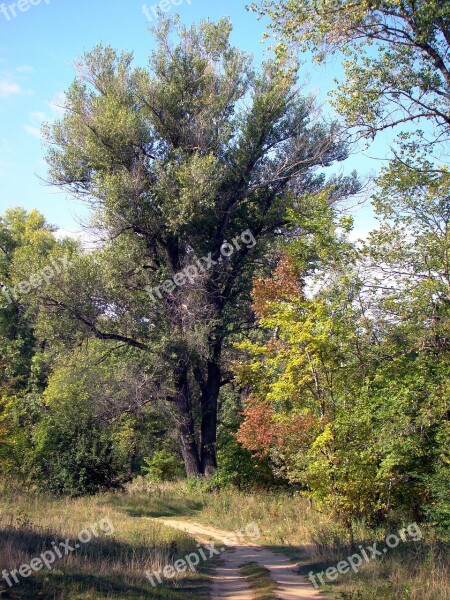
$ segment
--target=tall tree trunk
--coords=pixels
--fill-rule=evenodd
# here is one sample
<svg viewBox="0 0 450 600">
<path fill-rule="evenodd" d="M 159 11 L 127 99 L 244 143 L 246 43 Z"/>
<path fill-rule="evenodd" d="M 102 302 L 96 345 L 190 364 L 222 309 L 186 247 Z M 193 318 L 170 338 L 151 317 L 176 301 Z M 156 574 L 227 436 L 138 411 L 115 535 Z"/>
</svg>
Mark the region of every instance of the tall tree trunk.
<svg viewBox="0 0 450 600">
<path fill-rule="evenodd" d="M 176 390 L 175 401 L 177 412 L 176 418 L 177 418 L 180 447 L 184 462 L 187 476 L 190 477 L 200 477 L 202 473 L 200 459 L 195 434 L 195 426 L 192 411 L 192 405 L 189 386 L 188 371 L 187 366 L 182 366 L 176 369 L 175 378 L 175 386 Z"/>
<path fill-rule="evenodd" d="M 202 414 L 201 431 L 201 469 L 203 476 L 208 477 L 212 476 L 217 468 L 217 458 L 216 454 L 217 434 L 218 406 L 218 399 L 220 390 L 221 376 L 220 360 L 221 350 L 221 344 L 217 343 L 213 349 L 212 358 L 207 362 L 206 375 L 206 380 L 203 385 L 201 401 Z"/>
</svg>

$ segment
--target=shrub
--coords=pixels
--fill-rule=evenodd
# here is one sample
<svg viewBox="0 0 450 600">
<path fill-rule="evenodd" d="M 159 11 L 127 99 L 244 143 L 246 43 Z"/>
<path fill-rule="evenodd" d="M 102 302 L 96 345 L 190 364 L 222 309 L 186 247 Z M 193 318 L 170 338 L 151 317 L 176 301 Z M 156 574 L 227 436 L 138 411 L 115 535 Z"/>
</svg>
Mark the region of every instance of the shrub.
<svg viewBox="0 0 450 600">
<path fill-rule="evenodd" d="M 164 450 L 159 450 L 154 453 L 152 458 L 144 458 L 145 466 L 142 467 L 142 471 L 146 477 L 150 479 L 152 482 L 159 483 L 166 481 L 171 481 L 183 475 L 183 465 L 178 455 Z"/>
</svg>

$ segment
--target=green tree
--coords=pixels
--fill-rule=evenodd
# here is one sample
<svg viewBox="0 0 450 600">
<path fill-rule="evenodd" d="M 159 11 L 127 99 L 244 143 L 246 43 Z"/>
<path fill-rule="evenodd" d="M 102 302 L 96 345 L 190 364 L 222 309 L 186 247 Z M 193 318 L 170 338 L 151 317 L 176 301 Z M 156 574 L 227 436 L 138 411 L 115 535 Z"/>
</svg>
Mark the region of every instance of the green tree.
<svg viewBox="0 0 450 600">
<path fill-rule="evenodd" d="M 31 430 L 33 449 L 29 454 L 25 469 L 40 486 L 59 494 L 79 495 L 116 487 L 128 480 L 137 472 L 149 449 L 158 449 L 159 442 L 155 433 L 166 436 L 168 444 L 170 439 L 167 425 L 157 412 L 157 407 L 149 406 L 146 394 L 146 381 L 148 377 L 140 354 L 137 350 L 125 347 L 118 350 L 112 342 L 106 344 L 97 340 L 92 340 L 85 346 L 74 351 L 68 356 L 63 355 L 53 367 L 42 399 L 45 409 L 39 420 Z"/>
<path fill-rule="evenodd" d="M 315 58 L 320 61 L 340 50 L 345 56 L 344 63 L 345 79 L 340 85 L 336 97 L 336 105 L 349 127 L 354 127 L 360 135 L 371 138 L 384 129 L 426 119 L 435 129 L 430 141 L 432 145 L 439 141 L 446 143 L 450 128 L 449 108 L 450 104 L 450 2 L 445 0 L 286 0 L 282 2 L 264 0 L 254 4 L 254 8 L 270 15 L 273 29 L 287 41 L 280 44 L 279 49 L 282 54 L 290 43 L 298 44 L 302 49 L 312 51 Z"/>
<path fill-rule="evenodd" d="M 42 268 L 51 269 L 56 281 L 59 276 L 52 261 L 65 254 L 74 246 L 71 242 L 56 242 L 52 227 L 47 224 L 43 216 L 36 211 L 27 212 L 20 208 L 7 211 L 0 219 L 0 423 L 0 468 L 4 474 L 10 469 L 20 472 L 24 457 L 30 446 L 30 429 L 40 413 L 42 406 L 39 397 L 45 387 L 50 362 L 45 355 L 46 340 L 39 341 L 35 331 L 38 311 L 31 301 L 32 293 L 30 281 L 39 283 L 38 274 Z M 40 284 L 45 285 L 44 279 Z"/>
<path fill-rule="evenodd" d="M 249 354 L 237 370 L 240 381 L 252 391 L 238 439 L 258 456 L 269 456 L 276 471 L 301 486 L 319 502 L 333 508 L 349 525 L 355 517 L 364 517 L 374 522 L 396 509 L 418 520 L 429 516 L 438 527 L 448 527 L 449 438 L 450 296 L 448 255 L 450 250 L 448 190 L 441 174 L 436 174 L 433 190 L 428 176 L 418 173 L 411 197 L 411 172 L 399 172 L 394 180 L 391 168 L 382 180 L 384 187 L 374 201 L 381 223 L 362 249 L 351 245 L 339 236 L 331 217 L 327 231 L 321 218 L 320 232 L 290 248 L 293 257 L 282 260 L 274 276 L 255 283 L 254 306 L 260 319 L 260 335 L 240 346 Z"/>
<path fill-rule="evenodd" d="M 94 210 L 94 221 L 105 242 L 100 250 L 81 258 L 60 290 L 55 288 L 41 298 L 49 310 L 45 327 L 51 327 L 51 311 L 65 323 L 65 336 L 78 340 L 91 336 L 129 345 L 145 352 L 154 374 L 154 387 L 148 398 L 164 398 L 173 413 L 179 434 L 180 446 L 188 475 L 211 475 L 216 467 L 217 404 L 220 388 L 227 382 L 226 365 L 227 340 L 248 322 L 251 281 L 270 245 L 280 236 L 295 231 L 287 219 L 287 212 L 301 210 L 305 197 L 323 189 L 331 204 L 358 188 L 355 179 L 326 182 L 322 168 L 346 157 L 346 151 L 336 138 L 336 129 L 312 121 L 313 106 L 310 98 L 300 98 L 292 72 L 268 61 L 258 74 L 252 69 L 250 58 L 230 45 L 231 24 L 226 20 L 182 29 L 167 19 L 155 31 L 159 46 L 150 58 L 150 70 L 131 67 L 132 55 L 100 47 L 85 56 L 79 67 L 80 75 L 68 91 L 65 117 L 48 131 L 51 146 L 48 153 L 51 181 L 87 201 Z M 196 277 L 185 277 L 182 287 L 170 281 L 185 269 L 195 265 Z M 224 260 L 221 251 L 233 244 L 230 258 Z M 199 269 L 197 259 L 205 257 L 208 268 Z"/>
<path fill-rule="evenodd" d="M 450 261 L 450 179 L 447 170 L 436 171 L 428 161 L 422 161 L 419 169 L 402 167 L 398 162 L 394 162 L 382 172 L 374 204 L 381 221 L 381 227 L 372 233 L 365 249 L 366 255 L 376 274 L 370 281 L 372 297 L 368 302 L 368 310 L 375 306 L 380 325 L 385 331 L 386 343 L 384 357 L 386 381 L 390 382 L 385 423 L 396 423 L 396 433 L 387 425 L 383 434 L 387 455 L 383 466 L 402 487 L 404 496 L 408 494 L 407 487 L 416 489 L 417 504 L 435 517 L 436 522 L 440 525 L 448 524 L 448 497 L 450 477 L 448 452 L 450 403 Z M 447 489 L 447 501 L 443 500 L 443 489 Z"/>
</svg>

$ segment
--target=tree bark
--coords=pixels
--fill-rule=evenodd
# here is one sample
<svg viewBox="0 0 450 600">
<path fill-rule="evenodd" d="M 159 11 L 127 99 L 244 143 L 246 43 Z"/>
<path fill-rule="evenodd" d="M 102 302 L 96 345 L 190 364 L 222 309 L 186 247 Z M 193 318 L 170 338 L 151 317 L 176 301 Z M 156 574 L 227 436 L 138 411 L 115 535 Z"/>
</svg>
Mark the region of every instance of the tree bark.
<svg viewBox="0 0 450 600">
<path fill-rule="evenodd" d="M 209 339 L 210 355 L 203 370 L 198 369 L 194 371 L 197 382 L 201 390 L 201 461 L 201 472 L 204 477 L 211 477 L 215 472 L 217 468 L 217 456 L 216 452 L 217 440 L 218 406 L 218 399 L 220 390 L 222 370 L 221 366 L 222 338 L 218 335 L 212 335 Z"/>
<path fill-rule="evenodd" d="M 203 476 L 208 477 L 212 476 L 217 468 L 216 443 L 217 445 L 217 424 L 218 398 L 220 389 L 221 371 L 219 364 L 216 360 L 208 361 L 207 370 L 207 377 L 201 400 L 202 415 L 201 430 L 201 469 Z"/>
<path fill-rule="evenodd" d="M 200 460 L 195 433 L 195 426 L 192 411 L 192 405 L 189 386 L 188 369 L 185 365 L 176 369 L 175 378 L 175 386 L 176 390 L 175 401 L 177 412 L 176 418 L 177 418 L 180 447 L 184 462 L 187 476 L 190 477 L 200 477 L 202 473 Z"/>
</svg>

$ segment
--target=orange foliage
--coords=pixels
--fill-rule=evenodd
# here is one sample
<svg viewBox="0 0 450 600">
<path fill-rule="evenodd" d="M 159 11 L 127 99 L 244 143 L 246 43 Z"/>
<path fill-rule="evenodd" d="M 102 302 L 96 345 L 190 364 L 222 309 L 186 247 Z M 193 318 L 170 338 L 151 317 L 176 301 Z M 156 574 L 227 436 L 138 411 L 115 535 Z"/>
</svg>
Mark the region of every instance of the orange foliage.
<svg viewBox="0 0 450 600">
<path fill-rule="evenodd" d="M 278 425 L 276 438 L 274 440 L 276 447 L 281 450 L 288 449 L 293 443 L 297 447 L 308 447 L 317 434 L 318 424 L 320 428 L 320 421 L 311 411 L 306 414 L 296 414 L 290 415 L 289 421 Z"/>
<path fill-rule="evenodd" d="M 276 428 L 273 419 L 274 412 L 272 407 L 268 401 L 258 401 L 254 396 L 250 396 L 247 401 L 247 406 L 243 413 L 244 420 L 237 434 L 237 439 L 244 447 L 253 452 L 256 457 L 262 458 L 268 455 L 271 446 L 276 434 Z"/>
<path fill-rule="evenodd" d="M 301 282 L 297 271 L 292 260 L 287 255 L 283 254 L 277 267 L 272 277 L 268 278 L 262 278 L 255 280 L 253 292 L 253 309 L 259 317 L 265 317 L 270 309 L 270 305 L 272 302 L 285 300 L 302 295 Z"/>
<path fill-rule="evenodd" d="M 293 443 L 297 447 L 308 447 L 315 438 L 321 426 L 320 420 L 311 412 L 304 414 L 292 414 L 288 421 L 281 422 L 274 419 L 275 412 L 269 401 L 259 400 L 254 396 L 249 396 L 246 408 L 243 413 L 244 419 L 237 434 L 237 440 L 244 447 L 252 452 L 255 457 L 263 458 L 269 455 L 271 448 L 282 451 L 291 448 Z"/>
</svg>

